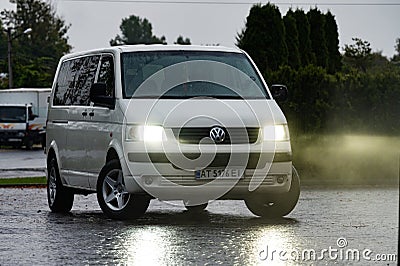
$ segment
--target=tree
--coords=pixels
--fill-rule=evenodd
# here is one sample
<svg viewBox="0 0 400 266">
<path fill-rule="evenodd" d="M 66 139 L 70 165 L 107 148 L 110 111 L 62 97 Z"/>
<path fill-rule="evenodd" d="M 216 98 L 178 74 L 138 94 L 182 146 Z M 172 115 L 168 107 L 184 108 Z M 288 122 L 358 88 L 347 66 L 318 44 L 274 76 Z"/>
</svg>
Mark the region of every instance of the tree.
<svg viewBox="0 0 400 266">
<path fill-rule="evenodd" d="M 122 36 L 118 34 L 114 39 L 110 40 L 110 45 L 113 46 L 128 44 L 166 44 L 166 38 L 163 36 L 159 38 L 152 34 L 152 26 L 150 22 L 145 18 L 141 18 L 138 16 L 132 15 L 128 17 L 123 19 L 122 20 L 120 27 L 121 32 Z"/>
<path fill-rule="evenodd" d="M 290 9 L 284 17 L 283 20 L 285 28 L 285 38 L 288 50 L 288 65 L 295 69 L 299 69 L 301 62 L 300 63 L 299 45 L 299 39 L 298 32 L 296 24 L 296 20 L 293 15 L 295 13 Z"/>
<path fill-rule="evenodd" d="M 7 66 L 7 37 L 4 31 L 4 29 L 2 25 L 2 23 L 0 23 L 0 88 L 5 88 L 7 87 L 8 81 L 6 80 Z"/>
<path fill-rule="evenodd" d="M 349 45 L 346 44 L 344 48 L 344 60 L 347 65 L 363 71 L 365 72 L 369 64 L 371 52 L 372 50 L 368 41 L 365 41 L 359 38 L 352 38 L 352 39 L 354 43 Z"/>
<path fill-rule="evenodd" d="M 306 66 L 311 63 L 315 61 L 315 56 L 312 51 L 311 45 L 310 34 L 310 25 L 307 16 L 302 9 L 298 9 L 293 13 L 293 17 L 294 17 L 296 21 L 296 25 L 298 32 L 299 44 L 298 49 L 299 49 L 301 65 Z"/>
<path fill-rule="evenodd" d="M 253 6 L 247 18 L 245 28 L 236 36 L 236 45 L 250 54 L 262 72 L 263 73 L 267 73 L 278 69 L 280 65 L 285 65 L 288 61 L 288 51 L 285 39 L 285 30 L 281 14 L 277 6 L 270 3 L 263 6 L 259 4 Z"/>
<path fill-rule="evenodd" d="M 358 59 L 363 58 L 371 54 L 372 48 L 371 50 L 370 43 L 367 41 L 365 41 L 359 38 L 352 38 L 354 44 L 347 45 L 346 43 L 344 50 L 345 52 L 345 56 Z"/>
<path fill-rule="evenodd" d="M 342 57 L 339 51 L 339 37 L 337 24 L 334 16 L 329 10 L 325 15 L 325 28 L 324 26 L 325 34 L 326 44 L 328 56 L 327 63 L 327 71 L 331 74 L 335 73 L 341 69 L 342 65 Z"/>
<path fill-rule="evenodd" d="M 174 44 L 186 45 L 190 45 L 191 43 L 190 39 L 188 38 L 184 38 L 184 37 L 180 35 L 177 39 L 175 43 L 174 41 Z"/>
<path fill-rule="evenodd" d="M 400 63 L 400 38 L 397 38 L 396 41 L 395 49 L 397 53 L 397 54 L 394 55 L 392 59 L 393 63 L 394 62 Z"/>
<path fill-rule="evenodd" d="M 29 35 L 21 35 L 12 42 L 13 51 L 14 87 L 47 87 L 51 86 L 56 68 L 59 60 L 62 56 L 70 51 L 72 47 L 68 43 L 67 33 L 69 26 L 61 18 L 57 16 L 53 7 L 48 3 L 37 0 L 13 0 L 12 2 L 16 3 L 16 11 L 2 10 L 2 23 L 4 28 L 12 27 L 14 36 L 18 35 L 27 28 L 33 29 Z"/>
<path fill-rule="evenodd" d="M 321 11 L 316 8 L 310 9 L 307 15 L 310 25 L 310 34 L 311 46 L 312 50 L 315 55 L 316 59 L 316 65 L 325 68 L 327 67 L 328 58 L 328 54 L 327 50 L 325 32 L 325 16 L 321 12 Z"/>
</svg>

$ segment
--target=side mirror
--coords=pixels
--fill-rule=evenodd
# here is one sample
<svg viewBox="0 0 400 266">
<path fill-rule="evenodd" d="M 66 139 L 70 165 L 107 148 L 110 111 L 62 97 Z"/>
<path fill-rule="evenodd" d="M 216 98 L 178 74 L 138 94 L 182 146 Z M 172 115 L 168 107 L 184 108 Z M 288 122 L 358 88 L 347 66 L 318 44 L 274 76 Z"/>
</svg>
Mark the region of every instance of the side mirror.
<svg viewBox="0 0 400 266">
<path fill-rule="evenodd" d="M 93 83 L 90 89 L 90 93 L 89 97 L 92 102 L 97 106 L 105 107 L 110 109 L 114 109 L 115 107 L 115 98 L 111 96 L 107 96 L 106 89 L 107 91 L 107 87 L 105 83 Z"/>
<path fill-rule="evenodd" d="M 271 86 L 270 90 L 272 95 L 275 100 L 279 102 L 283 102 L 287 100 L 288 96 L 288 90 L 286 86 L 284 85 L 275 84 Z"/>
<path fill-rule="evenodd" d="M 34 114 L 30 114 L 28 120 L 31 121 L 38 117 L 38 115 Z"/>
</svg>

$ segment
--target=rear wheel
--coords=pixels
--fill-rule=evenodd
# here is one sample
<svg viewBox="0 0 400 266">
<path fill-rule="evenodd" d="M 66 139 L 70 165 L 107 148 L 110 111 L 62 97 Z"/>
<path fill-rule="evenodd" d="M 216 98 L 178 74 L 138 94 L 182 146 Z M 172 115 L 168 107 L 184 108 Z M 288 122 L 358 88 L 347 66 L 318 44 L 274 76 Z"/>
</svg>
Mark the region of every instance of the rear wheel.
<svg viewBox="0 0 400 266">
<path fill-rule="evenodd" d="M 118 160 L 111 160 L 102 168 L 97 183 L 97 196 L 98 202 L 103 212 L 110 218 L 119 220 L 132 219 L 142 216 L 146 211 L 150 202 L 150 198 L 143 195 L 138 195 L 130 194 L 126 189 L 122 171 Z"/>
<path fill-rule="evenodd" d="M 58 166 L 55 158 L 52 158 L 48 166 L 47 190 L 48 204 L 52 212 L 63 213 L 69 212 L 73 206 L 74 194 L 68 188 L 64 187 L 61 181 Z"/>
<path fill-rule="evenodd" d="M 285 216 L 291 212 L 295 207 L 298 201 L 300 193 L 300 181 L 299 176 L 295 168 L 293 166 L 292 173 L 292 181 L 291 186 L 289 191 L 285 193 L 265 196 L 263 195 L 256 196 L 245 200 L 246 205 L 250 211 L 254 214 L 258 216 L 269 218 L 276 218 L 280 217 Z"/>
</svg>

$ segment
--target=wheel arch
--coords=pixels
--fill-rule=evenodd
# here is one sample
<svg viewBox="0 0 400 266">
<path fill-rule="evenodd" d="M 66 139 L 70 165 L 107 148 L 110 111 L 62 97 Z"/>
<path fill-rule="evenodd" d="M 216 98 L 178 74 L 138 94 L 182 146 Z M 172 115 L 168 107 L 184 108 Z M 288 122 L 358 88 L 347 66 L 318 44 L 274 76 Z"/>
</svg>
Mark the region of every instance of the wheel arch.
<svg viewBox="0 0 400 266">
<path fill-rule="evenodd" d="M 131 172 L 128 166 L 128 162 L 121 144 L 118 140 L 114 139 L 110 142 L 107 152 L 106 157 L 106 163 L 114 159 L 118 159 L 122 170 L 126 185 L 127 185 L 130 192 L 143 192 L 143 190 L 136 182 L 131 175 Z"/>
<path fill-rule="evenodd" d="M 50 144 L 48 150 L 47 149 L 46 168 L 46 179 L 48 179 L 48 170 L 52 159 L 55 158 L 57 165 L 61 181 L 63 184 L 64 185 L 68 184 L 63 175 L 61 170 L 62 168 L 62 162 L 60 159 L 58 147 L 54 139 Z"/>
<path fill-rule="evenodd" d="M 57 145 L 55 141 L 53 140 L 50 144 L 47 153 L 46 163 L 47 169 L 49 165 L 52 158 L 55 158 L 59 169 L 62 167 L 61 162 L 59 159 L 59 154 Z"/>
<path fill-rule="evenodd" d="M 124 175 L 127 175 L 129 172 L 129 170 L 125 161 L 125 159 L 122 146 L 120 144 L 116 139 L 113 139 L 110 143 L 108 147 L 107 154 L 106 152 L 105 164 L 114 159 L 119 161 L 120 163 L 120 165 Z"/>
<path fill-rule="evenodd" d="M 118 158 L 120 158 L 118 154 L 118 153 L 114 147 L 110 147 L 107 152 L 106 159 L 106 163 L 107 163 L 112 160 L 116 159 L 117 160 L 121 160 Z"/>
</svg>

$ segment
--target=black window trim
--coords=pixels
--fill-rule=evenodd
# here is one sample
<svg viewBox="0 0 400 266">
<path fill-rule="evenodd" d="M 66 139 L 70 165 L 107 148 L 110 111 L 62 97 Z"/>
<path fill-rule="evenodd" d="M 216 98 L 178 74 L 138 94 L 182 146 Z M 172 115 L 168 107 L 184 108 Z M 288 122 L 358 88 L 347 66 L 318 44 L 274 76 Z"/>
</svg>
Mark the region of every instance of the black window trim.
<svg viewBox="0 0 400 266">
<path fill-rule="evenodd" d="M 104 52 L 100 54 L 100 58 L 96 72 L 95 79 L 94 78 L 94 83 L 97 83 L 98 81 L 101 65 L 102 60 L 104 56 L 111 56 L 113 60 L 114 82 L 114 84 L 113 95 L 112 95 L 115 100 L 116 96 L 116 85 L 117 87 L 116 80 L 116 59 L 113 53 L 109 52 Z M 92 107 L 96 107 L 97 106 L 92 106 L 92 104 L 89 105 Z"/>
</svg>

